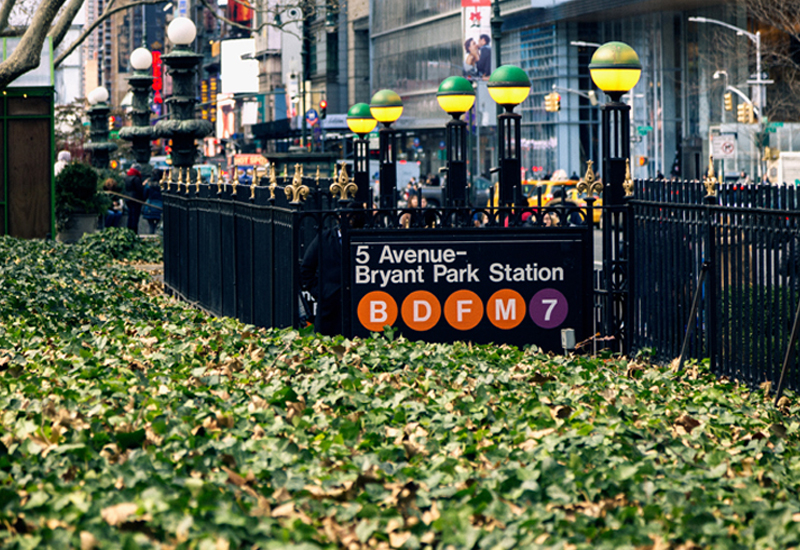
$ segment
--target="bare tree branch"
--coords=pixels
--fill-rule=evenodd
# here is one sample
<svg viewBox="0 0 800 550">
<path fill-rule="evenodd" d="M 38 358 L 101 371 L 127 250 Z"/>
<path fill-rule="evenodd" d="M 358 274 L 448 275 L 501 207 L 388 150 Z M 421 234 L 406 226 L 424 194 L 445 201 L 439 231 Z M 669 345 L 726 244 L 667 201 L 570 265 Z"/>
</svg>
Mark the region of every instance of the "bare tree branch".
<svg viewBox="0 0 800 550">
<path fill-rule="evenodd" d="M 145 5 L 153 5 L 162 4 L 169 0 L 138 0 L 134 2 L 107 10 L 90 25 L 84 28 L 82 33 L 73 43 L 57 56 L 54 62 L 54 66 L 57 67 L 88 37 L 96 28 L 112 15 L 119 12 L 136 6 Z"/>
<path fill-rule="evenodd" d="M 38 67 L 41 61 L 41 53 L 44 42 L 51 24 L 65 0 L 44 0 L 39 6 L 28 29 L 23 35 L 20 42 L 9 57 L 0 64 L 0 88 L 4 88 L 19 76 Z"/>
<path fill-rule="evenodd" d="M 0 6 L 0 30 L 5 30 L 9 23 L 9 19 L 11 12 L 16 4 L 16 0 L 3 0 L 2 6 Z"/>
<path fill-rule="evenodd" d="M 66 8 L 61 14 L 56 23 L 50 31 L 49 35 L 52 39 L 54 49 L 58 48 L 69 30 L 75 17 L 76 17 L 84 3 L 85 0 L 70 0 Z"/>
</svg>

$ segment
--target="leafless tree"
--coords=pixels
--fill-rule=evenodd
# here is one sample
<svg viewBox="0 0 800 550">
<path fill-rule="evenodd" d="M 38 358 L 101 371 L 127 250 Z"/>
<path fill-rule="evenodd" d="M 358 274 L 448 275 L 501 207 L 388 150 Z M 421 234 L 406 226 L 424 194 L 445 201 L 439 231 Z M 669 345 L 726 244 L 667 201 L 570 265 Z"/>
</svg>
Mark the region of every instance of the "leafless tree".
<svg viewBox="0 0 800 550">
<path fill-rule="evenodd" d="M 47 36 L 52 37 L 54 51 L 61 46 L 74 19 L 79 12 L 84 0 L 42 0 L 38 3 L 27 0 L 2 0 L 0 7 L 0 36 L 20 36 L 20 42 L 9 57 L 0 64 L 0 90 L 16 79 L 40 65 L 42 48 Z M 201 0 L 214 16 L 231 26 L 255 32 L 266 26 L 282 27 L 312 15 L 319 9 L 343 9 L 343 5 L 337 0 L 292 0 L 287 3 L 281 3 L 271 10 L 260 8 L 247 0 L 231 0 L 262 13 L 271 11 L 271 16 L 262 18 L 266 21 L 256 28 L 247 27 L 225 18 L 214 4 Z M 54 61 L 56 67 L 67 57 L 104 21 L 116 13 L 138 6 L 163 4 L 171 0 L 111 0 L 101 15 L 83 29 L 80 36 L 70 45 L 62 49 Z M 10 24 L 15 15 L 24 19 L 25 24 Z"/>
<path fill-rule="evenodd" d="M 771 120 L 788 121 L 800 121 L 800 105 L 796 100 L 800 93 L 800 4 L 796 0 L 746 0 L 749 19 L 757 24 L 762 36 L 762 62 L 769 75 L 776 82 L 769 86 L 768 96 L 769 100 L 767 114 Z"/>
</svg>

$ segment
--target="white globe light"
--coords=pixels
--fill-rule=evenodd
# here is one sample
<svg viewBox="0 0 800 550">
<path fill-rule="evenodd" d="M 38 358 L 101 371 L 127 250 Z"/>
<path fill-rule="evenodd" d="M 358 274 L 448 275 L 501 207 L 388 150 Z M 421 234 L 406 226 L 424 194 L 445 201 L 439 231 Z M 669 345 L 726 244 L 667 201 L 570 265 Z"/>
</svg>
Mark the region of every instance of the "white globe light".
<svg viewBox="0 0 800 550">
<path fill-rule="evenodd" d="M 176 17 L 169 25 L 167 31 L 168 37 L 171 42 L 176 45 L 187 45 L 192 43 L 196 36 L 196 28 L 194 24 L 190 19 L 183 17 Z"/>
<path fill-rule="evenodd" d="M 88 98 L 90 103 L 94 105 L 94 104 L 106 102 L 109 97 L 109 93 L 107 89 L 101 86 L 96 88 L 90 92 Z"/>
<path fill-rule="evenodd" d="M 141 47 L 136 49 L 131 53 L 130 60 L 132 67 L 136 70 L 144 71 L 150 68 L 152 64 L 152 54 L 147 48 Z"/>
</svg>

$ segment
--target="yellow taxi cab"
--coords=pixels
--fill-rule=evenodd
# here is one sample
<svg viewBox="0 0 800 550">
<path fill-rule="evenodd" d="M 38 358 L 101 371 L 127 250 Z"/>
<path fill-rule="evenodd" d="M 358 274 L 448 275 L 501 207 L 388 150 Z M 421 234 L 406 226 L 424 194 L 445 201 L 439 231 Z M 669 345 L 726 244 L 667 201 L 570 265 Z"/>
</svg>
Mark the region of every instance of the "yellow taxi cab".
<svg viewBox="0 0 800 550">
<path fill-rule="evenodd" d="M 527 186 L 530 191 L 525 193 L 528 199 L 528 206 L 535 207 L 539 205 L 539 196 L 541 191 L 541 205 L 546 206 L 555 199 L 564 197 L 565 192 L 567 195 L 567 200 L 569 200 L 569 193 L 574 190 L 578 182 L 577 180 L 543 180 L 539 181 L 528 181 L 522 186 L 525 192 Z"/>
<path fill-rule="evenodd" d="M 561 197 L 564 189 L 574 189 L 577 184 L 577 180 L 561 180 L 557 181 L 545 180 L 524 180 L 522 183 L 522 194 L 527 200 L 529 207 L 537 207 L 539 204 L 539 192 L 540 188 L 542 200 L 541 205 L 545 206 L 555 198 Z M 492 201 L 486 201 L 488 207 L 493 200 L 493 206 L 498 207 L 498 183 L 494 183 L 493 197 Z"/>
<path fill-rule="evenodd" d="M 577 188 L 578 181 L 574 180 L 565 180 L 561 181 L 546 181 L 540 182 L 540 187 L 533 190 L 533 193 L 528 195 L 528 202 L 529 206 L 534 207 L 538 206 L 539 196 L 539 188 L 541 188 L 541 202 L 542 206 L 555 205 L 565 198 L 567 202 L 578 206 L 586 212 L 588 193 L 580 193 Z M 600 225 L 602 218 L 602 195 L 594 195 L 595 200 L 593 204 L 592 217 L 595 225 Z"/>
</svg>

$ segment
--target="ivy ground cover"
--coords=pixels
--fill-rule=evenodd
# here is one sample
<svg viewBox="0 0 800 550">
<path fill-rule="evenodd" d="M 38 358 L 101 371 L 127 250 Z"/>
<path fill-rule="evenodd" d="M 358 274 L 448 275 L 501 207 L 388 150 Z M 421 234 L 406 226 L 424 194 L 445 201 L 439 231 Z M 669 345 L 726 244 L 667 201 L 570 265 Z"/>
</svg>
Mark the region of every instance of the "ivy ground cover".
<svg viewBox="0 0 800 550">
<path fill-rule="evenodd" d="M 163 297 L 148 276 L 115 260 L 143 253 L 120 236 L 71 245 L 0 238 L 0 546 L 7 548 L 282 548 L 591 549 L 792 548 L 800 541 L 800 460 L 796 398 L 790 394 L 778 411 L 764 394 L 713 378 L 702 365 L 693 365 L 680 376 L 642 360 L 546 356 L 531 348 L 411 343 L 390 333 L 366 340 L 329 339 L 298 331 L 264 330 L 209 316 Z"/>
</svg>

